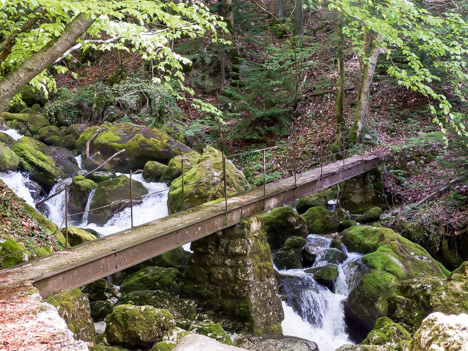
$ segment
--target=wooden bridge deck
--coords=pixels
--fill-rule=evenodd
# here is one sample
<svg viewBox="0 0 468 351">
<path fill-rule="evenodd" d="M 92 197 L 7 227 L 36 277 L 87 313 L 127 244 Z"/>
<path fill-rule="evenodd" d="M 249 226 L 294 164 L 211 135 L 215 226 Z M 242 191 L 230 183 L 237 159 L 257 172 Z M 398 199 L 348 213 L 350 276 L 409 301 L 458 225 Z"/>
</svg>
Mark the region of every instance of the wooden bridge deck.
<svg viewBox="0 0 468 351">
<path fill-rule="evenodd" d="M 261 188 L 229 199 L 227 212 L 224 203 L 219 201 L 210 203 L 160 219 L 154 222 L 99 239 L 49 256 L 29 262 L 15 268 L 0 271 L 0 290 L 10 288 L 13 281 L 20 285 L 31 281 L 38 289 L 42 297 L 46 298 L 67 289 L 79 287 L 149 259 L 187 243 L 209 235 L 238 223 L 244 218 L 292 202 L 297 199 L 374 169 L 381 160 L 376 156 L 363 157 L 355 156 L 323 167 L 323 175 L 320 168 L 297 174 L 295 185 L 294 176 L 267 184 L 265 190 Z"/>
</svg>

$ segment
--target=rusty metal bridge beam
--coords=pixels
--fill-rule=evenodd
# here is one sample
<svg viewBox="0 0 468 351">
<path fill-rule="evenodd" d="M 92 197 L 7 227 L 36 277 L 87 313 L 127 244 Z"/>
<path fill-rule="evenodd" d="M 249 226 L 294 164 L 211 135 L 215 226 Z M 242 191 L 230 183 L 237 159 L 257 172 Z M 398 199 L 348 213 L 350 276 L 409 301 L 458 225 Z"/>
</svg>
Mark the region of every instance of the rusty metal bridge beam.
<svg viewBox="0 0 468 351">
<path fill-rule="evenodd" d="M 266 194 L 263 198 L 263 189 L 255 196 L 241 195 L 228 200 L 232 207 L 225 211 L 224 203 L 213 204 L 212 215 L 208 217 L 180 225 L 173 229 L 157 230 L 159 221 L 168 221 L 176 219 L 184 220 L 184 212 L 178 213 L 147 225 L 129 230 L 69 249 L 69 253 L 58 253 L 48 257 L 49 261 L 54 259 L 54 256 L 72 255 L 74 250 L 84 251 L 87 245 L 102 245 L 102 252 L 98 255 L 91 255 L 87 258 L 85 253 L 80 253 L 84 258 L 69 264 L 64 264 L 48 270 L 43 267 L 36 269 L 36 273 L 32 272 L 29 275 L 40 274 L 31 278 L 44 298 L 52 296 L 64 290 L 79 287 L 127 268 L 181 246 L 186 243 L 196 240 L 237 224 L 243 219 L 286 203 L 290 203 L 296 199 L 326 188 L 374 169 L 380 161 L 376 157 L 355 162 L 337 171 L 316 175 L 304 182 L 298 181 L 296 186 L 290 185 L 275 191 L 273 186 L 268 188 L 274 190 L 270 193 L 267 186 Z M 106 248 L 106 242 L 117 241 L 131 231 L 145 230 L 146 232 L 154 228 L 154 236 L 137 239 L 118 248 Z M 286 184 L 287 180 L 277 181 Z M 185 212 L 197 212 L 193 209 Z M 26 266 L 34 265 L 33 261 Z"/>
</svg>

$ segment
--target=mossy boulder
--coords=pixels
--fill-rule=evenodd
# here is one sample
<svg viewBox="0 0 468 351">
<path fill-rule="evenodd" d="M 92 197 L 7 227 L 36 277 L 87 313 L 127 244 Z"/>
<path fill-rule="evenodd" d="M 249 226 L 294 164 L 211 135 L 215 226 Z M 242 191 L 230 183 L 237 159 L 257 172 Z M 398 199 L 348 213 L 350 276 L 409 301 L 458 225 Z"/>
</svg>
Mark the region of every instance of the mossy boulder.
<svg viewBox="0 0 468 351">
<path fill-rule="evenodd" d="M 146 181 L 151 182 L 155 182 L 160 180 L 162 175 L 168 166 L 162 163 L 155 161 L 147 161 L 145 165 L 143 171 L 143 177 Z"/>
<path fill-rule="evenodd" d="M 61 146 L 70 150 L 75 150 L 76 148 L 76 143 L 80 136 L 88 127 L 84 124 L 74 124 L 69 126 L 65 129 L 63 137 L 61 138 L 60 145 Z"/>
<path fill-rule="evenodd" d="M 458 315 L 445 315 L 441 313 L 433 313 L 426 318 L 422 323 L 421 326 L 414 335 L 408 347 L 408 351 L 455 350 L 463 351 L 467 350 L 468 340 L 468 315 L 464 314 Z"/>
<path fill-rule="evenodd" d="M 369 333 L 366 338 L 362 343 L 368 345 L 378 345 L 395 346 L 402 341 L 411 339 L 411 334 L 404 328 L 400 324 L 396 323 L 388 317 L 380 317 L 377 321 L 373 329 Z"/>
<path fill-rule="evenodd" d="M 0 172 L 13 171 L 15 171 L 18 167 L 20 160 L 18 156 L 11 150 L 6 146 L 0 142 Z M 1 134 L 5 135 L 6 134 L 0 133 Z"/>
<path fill-rule="evenodd" d="M 72 226 L 67 228 L 68 232 L 68 236 L 69 244 L 70 246 L 74 246 L 82 244 L 86 242 L 92 241 L 97 239 L 97 237 L 83 229 L 76 227 Z M 66 228 L 62 228 L 62 233 L 65 237 L 66 235 Z"/>
<path fill-rule="evenodd" d="M 100 300 L 104 300 L 109 299 L 120 297 L 119 289 L 107 279 L 99 279 L 83 287 L 82 291 L 87 294 L 90 301 L 92 302 Z"/>
<path fill-rule="evenodd" d="M 59 314 L 66 322 L 69 328 L 73 333 L 76 338 L 86 341 L 93 341 L 94 335 L 94 322 L 91 317 L 89 301 L 86 295 L 82 293 L 80 289 L 71 289 L 48 299 L 47 302 L 53 305 L 57 310 Z"/>
<path fill-rule="evenodd" d="M 282 247 L 289 236 L 299 236 L 306 237 L 308 234 L 308 228 L 304 219 L 295 211 L 290 207 L 278 207 L 269 212 L 258 215 L 257 218 L 260 219 L 263 224 L 264 229 L 267 235 L 267 239 L 271 249 L 276 250 Z"/>
<path fill-rule="evenodd" d="M 100 126 L 91 127 L 81 134 L 76 144 L 77 149 L 82 152 L 83 158 L 83 165 L 85 169 L 89 170 L 101 164 L 115 153 L 125 149 L 125 152 L 114 158 L 103 167 L 104 171 L 127 172 L 131 169 L 143 169 L 147 161 L 151 160 L 166 163 L 170 161 L 173 157 L 187 153 L 192 151 L 189 147 L 181 143 L 164 133 L 156 129 L 152 129 L 129 123 L 120 123 L 118 124 L 104 124 Z M 103 130 L 91 141 L 90 146 L 89 155 L 96 155 L 91 158 L 86 157 L 86 144 L 94 135 L 99 129 Z"/>
<path fill-rule="evenodd" d="M 26 248 L 22 244 L 18 242 L 12 237 L 7 237 L 7 239 L 0 239 L 0 257 L 4 257 L 0 259 L 0 269 L 11 267 L 27 261 L 29 260 L 30 252 L 26 250 Z"/>
<path fill-rule="evenodd" d="M 171 214 L 181 210 L 187 209 L 220 198 L 224 197 L 223 183 L 224 179 L 223 170 L 223 156 L 221 152 L 208 145 L 204 151 L 198 164 L 188 171 L 184 176 L 184 197 L 182 192 L 182 177 L 179 177 L 172 182 L 168 196 L 168 209 Z M 249 185 L 243 172 L 237 169 L 231 161 L 226 160 L 226 175 L 227 183 L 226 187 L 228 196 L 233 196 L 237 194 L 245 192 L 249 189 Z M 182 203 L 183 198 L 186 200 Z"/>
<path fill-rule="evenodd" d="M 388 313 L 389 317 L 401 324 L 411 332 L 415 332 L 418 328 L 425 317 L 434 312 L 440 312 L 446 314 L 459 314 L 463 313 L 468 314 L 468 262 L 464 262 L 460 267 L 452 272 L 447 279 L 441 279 L 437 277 L 420 277 L 403 281 L 398 290 L 388 298 Z"/>
<path fill-rule="evenodd" d="M 340 194 L 340 205 L 354 214 L 363 213 L 367 210 L 374 207 L 386 208 L 385 192 L 380 171 L 376 170 L 373 170 L 362 175 L 355 177 L 340 184 L 341 191 Z"/>
<path fill-rule="evenodd" d="M 161 177 L 161 181 L 169 184 L 175 179 L 182 175 L 182 160 L 184 165 L 184 174 L 190 170 L 194 166 L 199 162 L 201 156 L 197 151 L 193 151 L 183 155 L 177 156 L 170 160 Z"/>
<path fill-rule="evenodd" d="M 308 208 L 307 212 L 302 215 L 307 223 L 310 232 L 316 234 L 323 234 L 337 232 L 340 227 L 341 219 L 333 212 L 331 212 L 324 208 L 319 206 Z"/>
<path fill-rule="evenodd" d="M 173 267 L 177 268 L 181 270 L 184 269 L 187 264 L 190 253 L 186 251 L 181 247 L 174 249 L 152 259 L 151 261 L 154 265 L 162 267 Z"/>
<path fill-rule="evenodd" d="M 69 196 L 68 209 L 69 214 L 80 213 L 84 211 L 88 202 L 88 198 L 93 189 L 97 188 L 97 184 L 90 179 L 86 179 L 82 175 L 73 177 L 72 182 L 69 188 L 70 194 Z M 72 216 L 71 217 L 72 220 L 79 221 L 83 218 L 83 214 Z"/>
<path fill-rule="evenodd" d="M 369 269 L 357 286 L 352 290 L 345 305 L 345 309 L 348 319 L 354 321 L 353 326 L 360 327 L 364 330 L 371 330 L 378 318 L 386 316 L 388 311 L 387 298 L 397 290 L 403 280 L 426 275 L 441 278 L 446 278 L 438 262 L 434 260 L 424 248 L 404 238 L 390 229 L 382 227 L 360 226 L 354 226 L 344 231 L 343 242 L 350 251 L 356 251 L 364 254 L 362 261 Z"/>
<path fill-rule="evenodd" d="M 47 145 L 54 146 L 58 146 L 60 145 L 62 141 L 62 137 L 59 128 L 56 126 L 50 125 L 52 126 L 47 126 L 40 128 L 35 137 Z"/>
<path fill-rule="evenodd" d="M 209 321 L 195 321 L 190 324 L 187 329 L 192 332 L 200 335 L 204 335 L 216 340 L 224 344 L 232 345 L 232 341 L 223 328 L 220 324 Z"/>
<path fill-rule="evenodd" d="M 340 231 L 342 231 L 353 226 L 359 224 L 356 221 L 352 220 L 343 220 L 340 225 Z"/>
<path fill-rule="evenodd" d="M 306 238 L 299 236 L 292 236 L 287 239 L 282 248 L 277 251 L 273 253 L 273 261 L 275 265 L 279 270 L 288 269 L 302 268 L 301 254 L 302 250 L 306 243 Z"/>
<path fill-rule="evenodd" d="M 6 121 L 17 121 L 25 123 L 28 123 L 30 116 L 29 114 L 25 113 L 14 113 L 4 112 L 1 114 L 1 118 L 2 118 Z"/>
<path fill-rule="evenodd" d="M 89 175 L 87 178 L 95 182 L 96 183 L 98 183 L 118 177 L 117 176 L 117 175 L 113 173 L 109 172 L 96 171 Z"/>
<path fill-rule="evenodd" d="M 310 195 L 301 198 L 297 201 L 296 205 L 296 209 L 299 214 L 304 214 L 309 208 L 318 206 L 323 208 L 328 209 L 328 201 L 333 199 L 337 196 L 333 189 L 326 189 Z"/>
<path fill-rule="evenodd" d="M 124 175 L 99 183 L 90 205 L 90 210 L 88 217 L 88 222 L 103 225 L 115 214 L 130 206 L 130 192 L 130 179 Z M 133 196 L 135 204 L 140 197 L 148 193 L 148 191 L 139 181 L 132 180 Z M 107 207 L 95 210 L 92 209 L 107 205 L 112 205 Z"/>
<path fill-rule="evenodd" d="M 8 147 L 13 146 L 15 142 L 16 142 L 14 138 L 7 134 L 2 132 L 0 126 L 0 144 L 2 144 Z"/>
<path fill-rule="evenodd" d="M 364 212 L 364 213 L 357 218 L 356 221 L 360 223 L 369 223 L 373 222 L 378 221 L 383 212 L 381 208 L 379 207 L 372 207 Z"/>
<path fill-rule="evenodd" d="M 169 292 L 160 290 L 137 290 L 124 293 L 117 303 L 117 305 L 125 304 L 142 305 L 149 305 L 158 308 L 163 308 L 169 310 L 176 320 L 182 319 L 193 320 L 197 314 L 197 305 L 195 301 L 191 299 L 180 298 Z"/>
<path fill-rule="evenodd" d="M 31 134 L 34 135 L 42 128 L 50 125 L 49 120 L 44 116 L 40 115 L 32 114 L 29 119 L 28 122 L 28 129 Z"/>
<path fill-rule="evenodd" d="M 176 268 L 154 267 L 149 266 L 144 268 L 137 272 L 132 274 L 123 280 L 121 287 L 121 293 L 127 293 L 132 291 L 145 290 L 162 290 L 176 295 L 180 294 L 183 276 Z"/>
<path fill-rule="evenodd" d="M 178 327 L 177 327 L 168 331 L 164 336 L 162 341 L 154 344 L 150 351 L 169 351 L 173 350 L 180 341 L 187 335 L 192 333 L 188 331 Z"/>
<path fill-rule="evenodd" d="M 30 178 L 38 183 L 48 192 L 56 183 L 59 178 L 64 178 L 73 176 L 80 170 L 72 154 L 71 156 L 66 149 L 58 148 L 50 148 L 41 142 L 29 137 L 23 137 L 15 143 L 12 149 L 20 158 L 20 162 L 19 167 L 30 174 Z"/>
<path fill-rule="evenodd" d="M 99 301 L 94 301 L 90 302 L 91 316 L 95 322 L 102 321 L 105 319 L 107 315 L 111 313 L 113 309 L 113 305 L 111 301 L 107 300 L 97 300 Z"/>
<path fill-rule="evenodd" d="M 106 318 L 106 329 L 105 333 L 108 343 L 122 345 L 128 347 L 150 347 L 156 342 L 161 341 L 164 335 L 175 326 L 174 318 L 170 312 L 164 309 L 157 309 L 151 306 L 120 305 L 115 307 L 112 312 Z"/>
<path fill-rule="evenodd" d="M 334 291 L 334 285 L 336 280 L 338 276 L 338 267 L 335 265 L 328 265 L 326 266 L 322 266 L 309 269 L 305 270 L 306 274 L 307 273 L 313 274 L 315 280 L 320 284 L 326 287 L 332 291 Z"/>
</svg>

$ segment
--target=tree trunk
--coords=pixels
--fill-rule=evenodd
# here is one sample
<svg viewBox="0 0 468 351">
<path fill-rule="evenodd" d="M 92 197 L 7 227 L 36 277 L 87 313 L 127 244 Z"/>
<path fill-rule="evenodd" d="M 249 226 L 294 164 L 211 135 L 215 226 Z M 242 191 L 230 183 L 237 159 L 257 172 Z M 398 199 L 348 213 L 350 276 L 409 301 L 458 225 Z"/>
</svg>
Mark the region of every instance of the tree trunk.
<svg viewBox="0 0 468 351">
<path fill-rule="evenodd" d="M 14 71 L 6 75 L 0 83 L 0 113 L 4 112 L 7 108 L 9 103 L 18 92 L 38 74 L 49 67 L 69 49 L 83 33 L 85 33 L 95 20 L 86 17 L 86 14 L 81 13 L 68 25 L 59 37 L 51 41 L 39 51 L 23 63 Z"/>
<path fill-rule="evenodd" d="M 364 48 L 365 57 L 362 61 L 361 66 L 361 78 L 355 115 L 352 132 L 349 140 L 354 143 L 362 142 L 363 134 L 367 126 L 369 114 L 369 110 L 370 90 L 376 66 L 381 49 L 375 43 L 370 32 L 366 30 L 364 36 Z"/>
<path fill-rule="evenodd" d="M 338 73 L 337 92 L 335 112 L 336 119 L 337 137 L 338 138 L 342 139 L 345 127 L 345 123 L 343 114 L 344 108 L 344 81 L 345 77 L 344 66 L 344 58 L 343 45 L 344 41 L 343 30 L 343 15 L 344 14 L 340 13 L 338 19 L 338 24 L 337 28 L 338 40 L 337 54 L 338 64 Z"/>
<path fill-rule="evenodd" d="M 276 14 L 278 18 L 282 18 L 285 17 L 285 13 L 284 0 L 277 0 L 276 7 Z"/>
<path fill-rule="evenodd" d="M 304 36 L 303 35 L 303 0 L 295 0 L 294 17 L 294 35 L 300 37 Z"/>
</svg>

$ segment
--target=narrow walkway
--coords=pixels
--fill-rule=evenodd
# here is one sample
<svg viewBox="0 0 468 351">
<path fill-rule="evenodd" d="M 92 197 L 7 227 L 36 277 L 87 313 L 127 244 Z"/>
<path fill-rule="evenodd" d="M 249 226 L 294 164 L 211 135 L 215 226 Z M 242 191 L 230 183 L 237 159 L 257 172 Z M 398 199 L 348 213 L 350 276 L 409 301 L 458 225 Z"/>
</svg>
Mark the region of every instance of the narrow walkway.
<svg viewBox="0 0 468 351">
<path fill-rule="evenodd" d="M 96 280 L 122 270 L 187 243 L 209 235 L 238 223 L 244 218 L 292 202 L 297 199 L 374 169 L 381 160 L 376 156 L 363 157 L 355 156 L 324 166 L 322 170 L 318 168 L 287 178 L 267 184 L 265 189 L 261 188 L 229 199 L 227 203 L 218 200 L 164 218 L 151 223 L 99 239 L 22 265 L 15 268 L 0 271 L 0 292 L 16 284 L 21 285 L 28 281 L 35 285 L 44 299 L 65 290 L 82 286 Z M 0 306 L 0 315 L 4 314 Z"/>
</svg>

